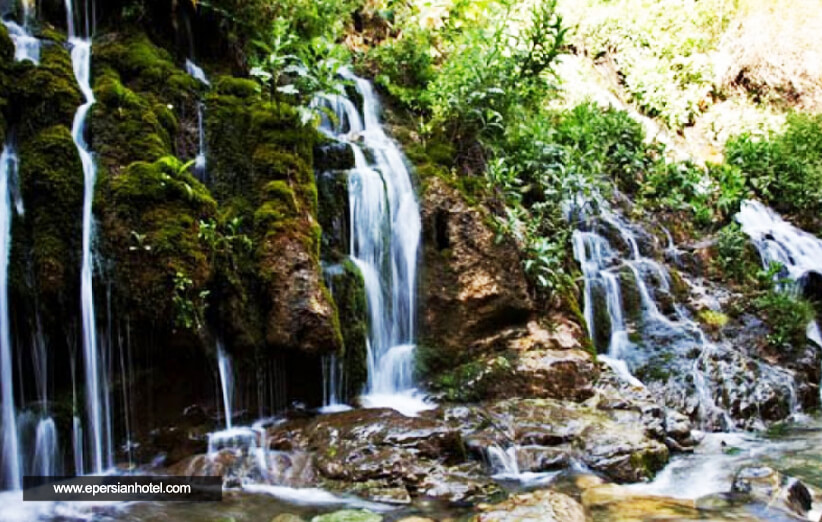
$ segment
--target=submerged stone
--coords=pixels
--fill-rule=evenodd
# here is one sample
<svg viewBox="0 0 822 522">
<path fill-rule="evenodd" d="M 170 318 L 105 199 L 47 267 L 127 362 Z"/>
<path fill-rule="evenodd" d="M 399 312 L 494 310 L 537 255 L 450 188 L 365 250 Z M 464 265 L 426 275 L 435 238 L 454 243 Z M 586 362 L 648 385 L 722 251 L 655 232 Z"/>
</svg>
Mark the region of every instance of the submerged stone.
<svg viewBox="0 0 822 522">
<path fill-rule="evenodd" d="M 384 519 L 381 515 L 365 510 L 342 510 L 337 512 L 316 516 L 311 519 L 311 522 L 380 522 Z"/>
</svg>

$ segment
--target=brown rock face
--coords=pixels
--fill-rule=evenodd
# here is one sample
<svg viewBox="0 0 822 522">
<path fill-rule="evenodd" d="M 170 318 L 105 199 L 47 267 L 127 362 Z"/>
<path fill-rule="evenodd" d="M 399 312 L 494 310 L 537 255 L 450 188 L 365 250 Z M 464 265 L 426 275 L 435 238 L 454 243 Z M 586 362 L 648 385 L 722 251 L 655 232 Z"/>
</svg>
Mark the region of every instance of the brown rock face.
<svg viewBox="0 0 822 522">
<path fill-rule="evenodd" d="M 330 295 L 322 281 L 317 259 L 306 246 L 304 239 L 296 235 L 282 234 L 267 237 L 263 250 L 263 260 L 261 264 L 266 272 L 269 294 L 274 298 L 266 320 L 266 343 L 276 347 L 297 347 L 307 352 L 322 353 L 340 350 L 342 344 L 337 313 Z"/>
<path fill-rule="evenodd" d="M 457 355 L 474 342 L 510 325 L 524 323 L 534 308 L 528 294 L 527 284 L 516 246 L 506 241 L 497 244 L 494 233 L 488 225 L 489 216 L 485 212 L 468 206 L 459 193 L 436 177 L 429 181 L 422 200 L 424 263 L 422 273 L 420 321 L 421 337 L 450 355 Z"/>
</svg>

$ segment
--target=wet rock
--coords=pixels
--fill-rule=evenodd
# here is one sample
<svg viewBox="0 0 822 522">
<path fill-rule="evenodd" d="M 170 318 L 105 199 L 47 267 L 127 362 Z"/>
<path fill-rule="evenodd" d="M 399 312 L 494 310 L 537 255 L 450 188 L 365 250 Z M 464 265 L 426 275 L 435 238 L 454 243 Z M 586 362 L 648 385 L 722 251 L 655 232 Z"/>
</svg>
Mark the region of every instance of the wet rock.
<svg viewBox="0 0 822 522">
<path fill-rule="evenodd" d="M 572 522 L 584 522 L 586 518 L 583 507 L 572 498 L 564 494 L 548 490 L 543 490 L 516 495 L 501 503 L 494 505 L 485 505 L 480 507 L 482 513 L 474 517 L 474 522 L 513 522 L 517 521 Z"/>
<path fill-rule="evenodd" d="M 813 497 L 809 490 L 801 481 L 784 475 L 769 467 L 747 467 L 738 471 L 734 478 L 731 490 L 733 494 L 744 495 L 768 505 L 768 509 L 775 509 L 799 515 L 805 517 L 812 507 Z"/>
<path fill-rule="evenodd" d="M 391 409 L 365 409 L 326 415 L 309 421 L 303 420 L 289 422 L 271 428 L 269 436 L 272 446 L 281 447 L 288 441 L 289 451 L 300 450 L 310 452 L 320 480 L 330 488 L 356 492 L 365 498 L 387 500 L 393 503 L 409 502 L 409 490 L 415 494 L 461 502 L 470 497 L 481 497 L 488 491 L 496 491 L 491 480 L 484 476 L 479 463 L 466 463 L 467 456 L 459 429 L 438 419 L 422 417 L 406 417 Z"/>
<path fill-rule="evenodd" d="M 452 421 L 459 425 L 468 448 L 473 452 L 494 445 L 504 448 L 517 447 L 518 460 L 533 470 L 550 469 L 575 459 L 617 481 L 631 482 L 650 478 L 668 461 L 668 448 L 661 442 L 649 437 L 642 423 L 640 411 L 600 409 L 595 402 L 578 404 L 545 399 L 513 399 L 489 404 L 473 410 L 473 416 L 458 412 L 459 416 Z M 552 452 L 539 449 L 553 446 Z M 447 412 L 442 415 L 450 419 Z"/>
<path fill-rule="evenodd" d="M 150 460 L 156 455 L 165 454 L 164 465 L 170 465 L 178 462 L 192 455 L 204 452 L 207 446 L 207 442 L 205 436 L 198 434 L 194 431 L 188 429 L 175 427 L 165 427 L 151 430 L 147 443 L 141 446 L 137 452 L 141 460 Z"/>
<path fill-rule="evenodd" d="M 477 342 L 467 350 L 480 356 L 450 371 L 444 372 L 432 380 L 431 388 L 448 400 L 472 402 L 521 397 L 564 399 L 578 401 L 584 400 L 593 395 L 593 384 L 599 371 L 590 353 L 583 349 L 579 341 L 583 334 L 577 325 L 560 316 L 552 316 L 547 319 L 551 324 L 551 331 L 534 321 L 530 321 L 523 327 L 508 328 Z"/>
<path fill-rule="evenodd" d="M 571 461 L 570 452 L 564 449 L 539 446 L 527 446 L 520 448 L 517 452 L 517 463 L 520 470 L 530 472 L 545 472 L 564 468 L 568 467 Z"/>
<path fill-rule="evenodd" d="M 382 516 L 366 510 L 342 510 L 337 512 L 316 516 L 311 519 L 311 522 L 380 522 L 384 519 Z"/>
<path fill-rule="evenodd" d="M 314 147 L 314 152 L 313 156 L 315 169 L 321 172 L 332 170 L 346 170 L 354 168 L 355 164 L 355 159 L 353 150 L 349 144 L 341 142 L 329 142 Z"/>
<path fill-rule="evenodd" d="M 402 505 L 411 504 L 411 498 L 406 488 L 402 487 L 383 487 L 381 488 L 371 488 L 366 490 L 361 496 L 366 499 L 371 501 L 385 504 Z"/>
<path fill-rule="evenodd" d="M 418 485 L 418 493 L 423 496 L 445 500 L 451 502 L 479 501 L 498 493 L 499 489 L 495 484 L 484 477 L 481 466 L 476 463 L 469 463 L 464 465 L 445 469 L 436 469 L 424 477 Z"/>
</svg>

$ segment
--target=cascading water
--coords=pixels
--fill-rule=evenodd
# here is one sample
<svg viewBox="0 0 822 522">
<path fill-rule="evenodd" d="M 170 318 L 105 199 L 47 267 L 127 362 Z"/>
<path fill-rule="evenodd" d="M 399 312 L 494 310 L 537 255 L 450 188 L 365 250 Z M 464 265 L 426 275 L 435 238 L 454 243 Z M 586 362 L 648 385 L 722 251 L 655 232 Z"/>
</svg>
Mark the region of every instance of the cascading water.
<svg viewBox="0 0 822 522">
<path fill-rule="evenodd" d="M 217 342 L 217 347 L 218 369 L 221 393 L 224 411 L 226 429 L 229 430 L 232 428 L 234 388 L 234 375 L 230 357 L 225 351 L 221 342 Z"/>
<path fill-rule="evenodd" d="M 91 36 L 93 24 L 93 2 L 85 3 L 86 11 L 80 18 L 85 29 L 84 36 L 78 35 L 75 23 L 77 17 L 72 0 L 66 0 L 67 21 L 74 74 L 85 101 L 76 112 L 72 128 L 72 135 L 81 160 L 84 178 L 81 284 L 81 304 L 84 366 L 85 374 L 86 418 L 88 424 L 84 430 L 89 438 L 90 460 L 90 470 L 94 473 L 99 473 L 114 463 L 110 449 L 111 441 L 104 440 L 110 432 L 111 418 L 108 397 L 108 383 L 102 365 L 98 346 L 93 288 L 93 271 L 94 263 L 92 246 L 93 232 L 93 219 L 92 208 L 96 175 L 96 165 L 84 135 L 87 117 L 95 101 L 91 83 Z"/>
<path fill-rule="evenodd" d="M 420 214 L 410 175 L 399 148 L 385 133 L 379 121 L 380 106 L 371 84 L 343 70 L 342 77 L 353 82 L 363 101 L 362 115 L 349 99 L 336 95 L 325 96 L 323 101 L 336 113 L 338 121 L 335 125 L 326 119 L 323 129 L 330 136 L 351 146 L 356 165 L 348 174 L 348 187 L 351 229 L 351 258 L 364 278 L 369 315 L 368 358 L 368 390 L 361 402 L 368 407 L 392 407 L 410 416 L 428 407 L 414 387 L 413 375 L 415 346 L 416 272 L 421 230 Z"/>
<path fill-rule="evenodd" d="M 207 170 L 206 146 L 204 120 L 205 105 L 202 101 L 197 104 L 198 120 L 198 152 L 194 162 L 195 173 L 198 179 L 202 182 L 206 182 Z M 210 83 L 207 78 L 203 70 L 191 60 L 187 58 L 186 63 L 186 70 L 188 74 L 205 85 L 210 87 Z"/>
<path fill-rule="evenodd" d="M 758 201 L 749 200 L 743 203 L 736 219 L 758 250 L 763 266 L 767 268 L 774 262 L 782 266 L 783 273 L 778 275 L 795 282 L 797 286 L 782 289 L 786 291 L 799 291 L 812 273 L 822 277 L 822 239 L 795 227 L 781 218 L 778 214 Z M 807 337 L 822 348 L 822 337 L 819 325 L 815 320 L 807 326 Z"/>
<path fill-rule="evenodd" d="M 2 396 L 2 428 L 3 432 L 2 453 L 2 485 L 7 489 L 19 489 L 21 485 L 21 468 L 14 389 L 13 360 L 9 320 L 8 297 L 8 268 L 11 243 L 11 234 L 12 204 L 9 186 L 17 167 L 17 159 L 12 147 L 6 144 L 0 157 L 0 385 Z"/>
<path fill-rule="evenodd" d="M 573 236 L 574 254 L 584 273 L 584 310 L 589 336 L 595 344 L 606 345 L 605 356 L 600 358 L 612 367 L 621 378 L 633 385 L 644 386 L 631 372 L 632 367 L 641 366 L 649 361 L 650 355 L 633 341 L 667 347 L 669 356 L 684 361 L 693 360 L 689 368 L 682 367 L 680 371 L 687 371 L 698 402 L 696 415 L 706 427 L 732 429 L 734 424 L 728 413 L 715 402 L 710 379 L 706 378 L 705 371 L 708 360 L 717 348 L 682 306 L 676 303 L 670 293 L 670 274 L 660 263 L 642 254 L 639 240 L 633 226 L 601 204 L 600 216 L 583 220 Z M 625 317 L 626 301 L 622 285 L 630 285 L 631 292 L 638 300 L 636 312 L 639 316 L 630 332 Z M 663 314 L 656 302 L 656 295 L 664 295 L 672 301 Z M 617 239 L 628 252 L 624 256 L 614 243 Z M 595 307 L 604 305 L 604 313 Z M 654 288 L 649 287 L 649 282 L 653 282 Z"/>
<path fill-rule="evenodd" d="M 11 20 L 2 20 L 15 47 L 15 61 L 22 61 L 27 60 L 39 65 L 41 43 L 39 39 L 35 37 L 31 34 L 31 24 L 35 17 L 33 9 L 33 0 L 22 0 L 23 11 L 21 25 Z"/>
</svg>

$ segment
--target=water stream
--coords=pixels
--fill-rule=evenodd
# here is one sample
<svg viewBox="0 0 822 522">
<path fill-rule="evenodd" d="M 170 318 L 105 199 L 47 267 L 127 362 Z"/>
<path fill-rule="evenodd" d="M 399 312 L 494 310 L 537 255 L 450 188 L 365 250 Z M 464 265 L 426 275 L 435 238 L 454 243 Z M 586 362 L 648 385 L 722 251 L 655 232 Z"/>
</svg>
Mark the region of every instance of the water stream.
<svg viewBox="0 0 822 522">
<path fill-rule="evenodd" d="M 99 473 L 114 464 L 111 443 L 105 436 L 110 433 L 111 418 L 110 405 L 108 400 L 109 386 L 103 363 L 108 358 L 101 355 L 97 337 L 93 281 L 94 260 L 93 243 L 94 226 L 92 209 L 96 176 L 96 165 L 85 136 L 87 116 L 95 101 L 91 83 L 91 66 L 93 18 L 93 2 L 84 3 L 85 11 L 77 13 L 72 0 L 66 0 L 67 21 L 72 62 L 74 74 L 85 101 L 77 110 L 72 127 L 72 134 L 83 167 L 84 193 L 82 220 L 81 311 L 86 407 L 86 424 L 83 430 L 88 437 L 90 472 Z M 83 33 L 78 33 L 76 23 L 79 19 Z"/>
<path fill-rule="evenodd" d="M 674 303 L 663 312 L 657 303 L 658 295 L 671 300 L 671 276 L 663 265 L 642 252 L 637 225 L 629 223 L 616 213 L 601 205 L 600 215 L 581 221 L 573 236 L 574 254 L 584 273 L 584 310 L 589 336 L 594 344 L 604 344 L 604 355 L 601 360 L 612 367 L 619 376 L 631 385 L 644 387 L 643 383 L 632 374 L 631 368 L 643 366 L 652 356 L 637 344 L 667 347 L 675 357 L 687 360 L 685 353 L 697 349 L 699 355 L 688 370 L 699 402 L 698 416 L 704 423 L 730 430 L 734 425 L 727 412 L 717 405 L 713 397 L 713 390 L 703 372 L 703 359 L 716 349 L 683 306 Z M 635 316 L 630 332 L 625 318 L 626 303 Z M 627 303 L 622 286 L 625 290 L 638 297 L 638 303 Z M 596 308 L 604 306 L 604 313 Z"/>
<path fill-rule="evenodd" d="M 207 182 L 207 176 L 206 136 L 204 124 L 205 110 L 205 104 L 201 101 L 197 103 L 198 131 L 198 152 L 195 158 L 194 168 L 196 177 L 202 182 Z M 186 70 L 188 74 L 208 87 L 211 85 L 204 71 L 195 63 L 190 59 L 186 59 Z"/>
<path fill-rule="evenodd" d="M 9 320 L 8 287 L 8 269 L 11 239 L 12 202 L 9 188 L 10 182 L 17 169 L 17 158 L 12 145 L 6 144 L 0 157 L 0 388 L 2 399 L 2 468 L 0 476 L 3 480 L 4 489 L 19 489 L 21 485 L 21 468 L 14 386 L 12 345 Z"/>
</svg>

